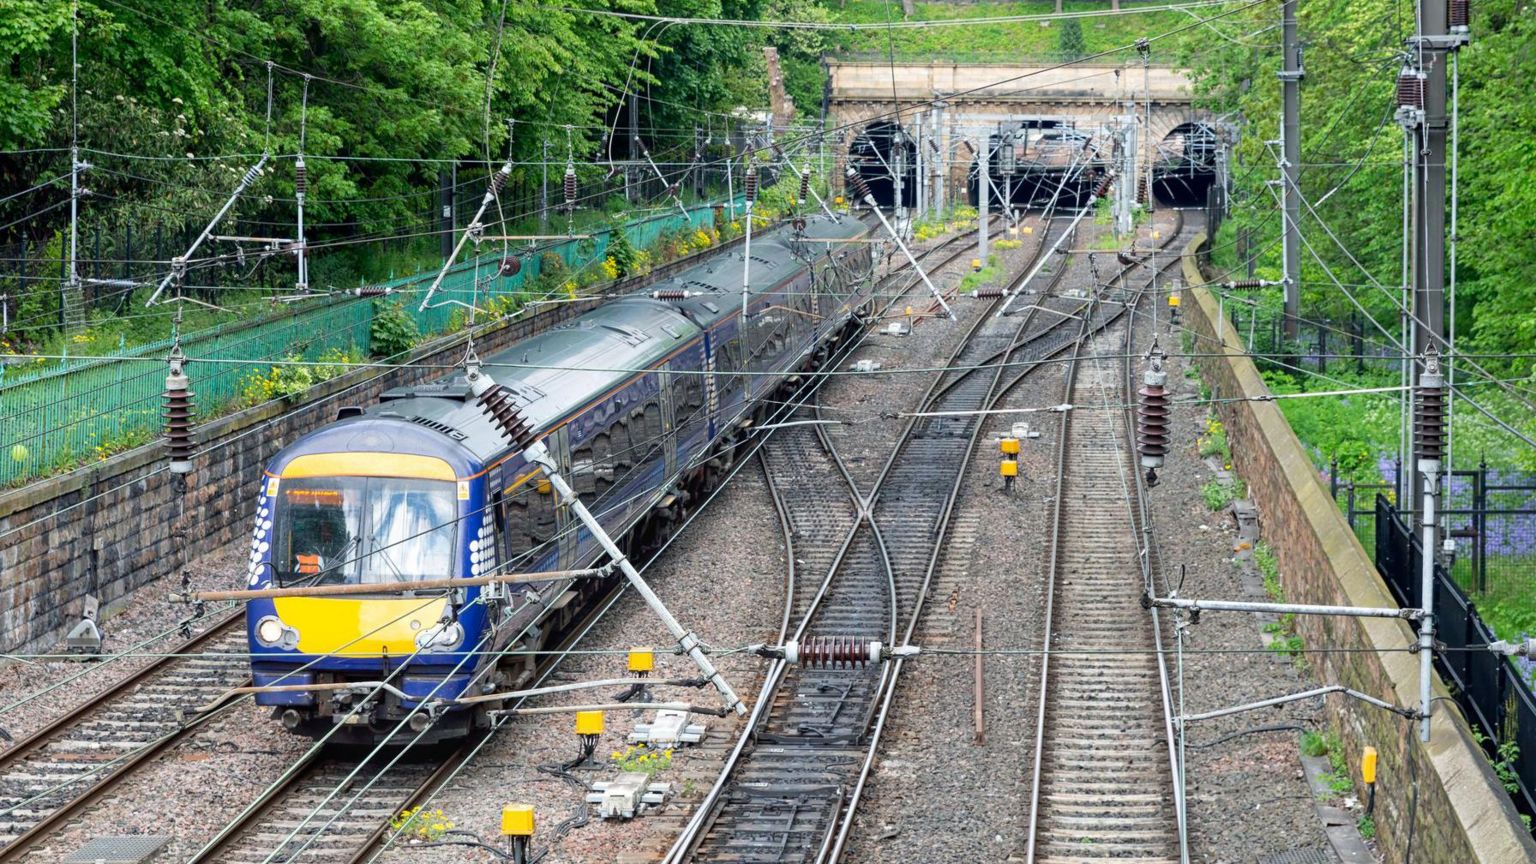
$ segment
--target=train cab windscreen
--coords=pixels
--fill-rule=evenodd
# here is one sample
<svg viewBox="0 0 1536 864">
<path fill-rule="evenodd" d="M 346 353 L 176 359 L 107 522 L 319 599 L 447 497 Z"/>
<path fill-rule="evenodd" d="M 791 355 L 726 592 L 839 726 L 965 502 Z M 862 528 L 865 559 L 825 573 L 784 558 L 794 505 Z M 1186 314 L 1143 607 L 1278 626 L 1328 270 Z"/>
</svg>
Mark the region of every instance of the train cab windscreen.
<svg viewBox="0 0 1536 864">
<path fill-rule="evenodd" d="M 452 577 L 456 523 L 454 483 L 444 481 L 375 477 L 329 477 L 285 480 L 278 493 L 271 560 L 277 586 L 328 584 L 386 584 Z"/>
</svg>

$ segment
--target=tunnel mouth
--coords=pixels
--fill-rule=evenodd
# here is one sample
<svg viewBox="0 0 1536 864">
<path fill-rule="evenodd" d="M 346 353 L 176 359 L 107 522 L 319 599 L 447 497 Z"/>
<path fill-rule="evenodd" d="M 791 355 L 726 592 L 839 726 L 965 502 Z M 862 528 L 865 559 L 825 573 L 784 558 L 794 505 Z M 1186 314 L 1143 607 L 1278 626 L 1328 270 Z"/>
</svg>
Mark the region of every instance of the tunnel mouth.
<svg viewBox="0 0 1536 864">
<path fill-rule="evenodd" d="M 881 121 L 867 126 L 854 140 L 849 150 L 849 164 L 865 181 L 878 206 L 887 209 L 897 207 L 895 173 L 900 166 L 902 178 L 901 206 L 911 208 L 917 204 L 917 148 L 912 134 L 895 121 Z"/>
<path fill-rule="evenodd" d="M 992 181 L 988 207 L 1001 207 L 1005 201 L 1015 210 L 1052 204 L 1072 209 L 1086 204 L 1098 179 L 1109 166 L 1095 147 L 1092 135 L 1058 122 L 1041 122 L 989 137 L 989 145 L 997 158 L 990 158 L 988 166 Z M 980 205 L 978 163 L 973 161 L 967 178 L 969 199 L 973 205 Z"/>
<path fill-rule="evenodd" d="M 1158 145 L 1152 173 L 1152 191 L 1158 203 L 1173 207 L 1201 207 L 1206 205 L 1209 193 L 1216 180 L 1215 157 L 1221 142 L 1216 129 L 1209 124 L 1196 121 L 1181 124 L 1170 131 Z"/>
</svg>

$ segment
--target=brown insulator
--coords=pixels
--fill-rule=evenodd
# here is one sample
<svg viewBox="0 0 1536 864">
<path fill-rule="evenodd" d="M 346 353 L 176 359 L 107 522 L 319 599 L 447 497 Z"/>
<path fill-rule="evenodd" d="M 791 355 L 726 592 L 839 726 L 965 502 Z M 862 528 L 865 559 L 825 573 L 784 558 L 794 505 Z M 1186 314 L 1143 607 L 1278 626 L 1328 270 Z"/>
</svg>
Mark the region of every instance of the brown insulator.
<svg viewBox="0 0 1536 864">
<path fill-rule="evenodd" d="M 1452 32 L 1460 30 L 1464 31 L 1469 29 L 1470 19 L 1470 5 L 1469 0 L 1449 0 L 1447 8 L 1447 20 L 1448 26 Z"/>
<path fill-rule="evenodd" d="M 301 199 L 307 194 L 307 167 L 302 156 L 298 156 L 295 166 L 295 188 L 296 198 Z"/>
<path fill-rule="evenodd" d="M 754 204 L 757 197 L 758 189 L 758 176 L 755 166 L 749 165 L 746 170 L 744 185 L 744 190 L 745 200 L 747 204 Z"/>
<path fill-rule="evenodd" d="M 379 297 L 394 293 L 392 288 L 380 285 L 364 285 L 352 290 L 357 297 Z"/>
<path fill-rule="evenodd" d="M 191 460 L 195 453 L 192 435 L 193 394 L 184 371 L 184 360 L 178 347 L 173 352 L 169 362 L 170 369 L 166 379 L 165 401 L 163 415 L 165 420 L 166 442 L 170 463 L 169 470 L 176 474 L 187 474 L 192 470 Z"/>
<path fill-rule="evenodd" d="M 573 165 L 567 164 L 563 179 L 564 206 L 567 212 L 575 212 L 577 196 L 577 176 Z"/>
<path fill-rule="evenodd" d="M 503 168 L 497 170 L 493 175 L 490 182 L 491 190 L 492 195 L 499 197 L 506 184 L 510 171 L 505 165 Z"/>
<path fill-rule="evenodd" d="M 1119 264 L 1125 267 L 1129 267 L 1140 261 L 1122 250 L 1116 252 L 1116 258 Z"/>
<path fill-rule="evenodd" d="M 525 449 L 535 441 L 536 437 L 515 404 L 515 398 L 511 391 L 497 383 L 480 395 L 478 400 L 483 413 L 489 416 L 493 425 L 500 431 L 508 443 Z"/>
<path fill-rule="evenodd" d="M 994 298 L 1003 296 L 1005 292 L 1002 286 L 992 285 L 977 288 L 974 292 L 975 298 Z"/>
<path fill-rule="evenodd" d="M 1415 455 L 1420 460 L 1440 461 L 1444 457 L 1446 437 L 1444 380 L 1439 368 L 1438 355 L 1432 354 L 1426 360 L 1425 369 L 1420 376 L 1416 395 L 1413 425 L 1415 437 Z"/>
<path fill-rule="evenodd" d="M 500 263 L 499 274 L 504 277 L 508 277 L 516 275 L 521 270 L 521 259 L 517 256 L 504 256 Z"/>
<path fill-rule="evenodd" d="M 651 296 L 656 299 L 661 300 L 674 301 L 687 299 L 690 293 L 683 289 L 667 288 L 669 289 L 659 289 L 652 292 Z"/>
<path fill-rule="evenodd" d="M 1229 289 L 1255 289 L 1264 287 L 1264 280 L 1256 279 L 1240 279 L 1230 281 L 1226 284 Z"/>
<path fill-rule="evenodd" d="M 870 659 L 870 645 L 868 641 L 849 636 L 809 636 L 798 643 L 798 657 L 801 665 L 812 668 L 864 667 Z"/>
<path fill-rule="evenodd" d="M 1100 179 L 1093 191 L 1093 197 L 1098 198 L 1103 198 L 1107 193 L 1114 179 L 1114 172 L 1107 172 Z"/>
<path fill-rule="evenodd" d="M 860 197 L 865 199 L 872 198 L 872 194 L 867 183 L 861 174 L 855 168 L 849 167 L 846 173 L 847 182 L 852 185 Z"/>
<path fill-rule="evenodd" d="M 1143 387 L 1138 390 L 1137 423 L 1137 442 L 1141 466 L 1146 469 L 1148 485 L 1156 485 L 1156 469 L 1163 466 L 1169 443 L 1168 425 L 1170 412 L 1166 388 L 1167 374 L 1163 367 L 1163 355 L 1154 348 L 1148 369 L 1143 376 Z"/>
<path fill-rule="evenodd" d="M 1136 198 L 1137 202 L 1144 205 L 1148 203 L 1149 199 L 1148 179 L 1144 174 L 1138 175 Z"/>
<path fill-rule="evenodd" d="M 1397 81 L 1397 103 L 1399 107 L 1405 107 L 1422 111 L 1425 106 L 1427 79 L 1425 73 L 1412 67 L 1405 67 L 1400 71 Z"/>
<path fill-rule="evenodd" d="M 802 204 L 809 198 L 810 184 L 810 173 L 809 169 L 804 169 L 801 173 L 797 202 Z"/>
</svg>

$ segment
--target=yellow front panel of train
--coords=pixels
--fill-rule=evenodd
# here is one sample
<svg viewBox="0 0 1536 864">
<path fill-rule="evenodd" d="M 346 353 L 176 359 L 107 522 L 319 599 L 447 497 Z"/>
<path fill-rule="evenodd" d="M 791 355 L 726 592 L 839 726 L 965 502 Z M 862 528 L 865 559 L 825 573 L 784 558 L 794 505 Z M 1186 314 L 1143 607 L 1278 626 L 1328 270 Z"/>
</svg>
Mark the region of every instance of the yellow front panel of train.
<svg viewBox="0 0 1536 864">
<path fill-rule="evenodd" d="M 305 654 L 335 654 L 343 656 L 377 656 L 387 653 L 393 657 L 408 655 L 416 651 L 415 638 L 418 633 L 437 624 L 443 613 L 447 598 L 349 599 L 288 597 L 274 599 L 275 610 L 282 621 L 299 632 L 298 651 Z"/>
</svg>

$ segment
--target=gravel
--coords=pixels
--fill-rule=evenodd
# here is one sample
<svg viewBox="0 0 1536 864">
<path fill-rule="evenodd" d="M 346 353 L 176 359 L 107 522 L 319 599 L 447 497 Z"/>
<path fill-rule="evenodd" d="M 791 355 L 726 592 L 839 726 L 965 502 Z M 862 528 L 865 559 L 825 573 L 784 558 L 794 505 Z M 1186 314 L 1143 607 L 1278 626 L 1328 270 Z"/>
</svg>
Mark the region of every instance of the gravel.
<svg viewBox="0 0 1536 864">
<path fill-rule="evenodd" d="M 180 580 L 166 578 L 137 590 L 100 622 L 104 637 L 102 659 L 68 659 L 58 656 L 67 653 L 62 639 L 39 659 L 17 658 L 0 669 L 0 725 L 18 741 L 49 723 L 82 707 L 95 695 L 153 662 L 152 654 L 172 649 L 183 641 L 177 624 L 191 614 L 191 607 L 168 601 L 166 594 L 180 589 Z M 244 543 L 198 558 L 186 567 L 195 591 L 228 587 L 230 574 L 243 572 Z"/>
<path fill-rule="evenodd" d="M 1300 732 L 1295 728 L 1243 733 L 1265 727 L 1324 728 L 1320 700 L 1313 700 L 1278 708 L 1192 723 L 1185 757 L 1192 861 L 1202 864 L 1233 864 L 1260 861 L 1284 851 L 1329 848 L 1298 758 Z M 1245 581 L 1235 560 L 1239 539 L 1231 512 L 1212 513 L 1204 502 L 1200 487 L 1216 478 L 1216 467 L 1199 457 L 1197 439 L 1205 430 L 1207 407 L 1199 404 L 1199 383 L 1185 374 L 1189 362 L 1173 356 L 1167 365 L 1174 408 L 1170 432 L 1172 444 L 1158 486 L 1152 491 L 1153 521 L 1166 575 L 1182 583 L 1181 596 L 1266 600 L 1255 576 Z M 1182 666 L 1184 710 L 1192 714 L 1282 695 L 1315 686 L 1289 657 L 1264 649 L 1264 621 L 1252 613 L 1206 614 L 1187 639 Z M 1165 350 L 1177 352 L 1178 344 L 1163 336 Z"/>
</svg>

